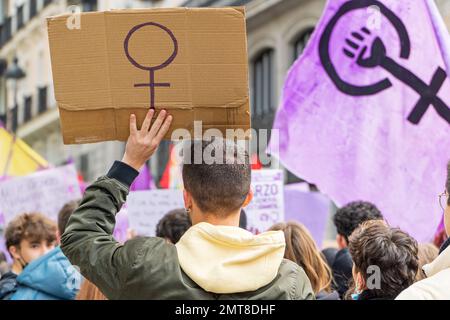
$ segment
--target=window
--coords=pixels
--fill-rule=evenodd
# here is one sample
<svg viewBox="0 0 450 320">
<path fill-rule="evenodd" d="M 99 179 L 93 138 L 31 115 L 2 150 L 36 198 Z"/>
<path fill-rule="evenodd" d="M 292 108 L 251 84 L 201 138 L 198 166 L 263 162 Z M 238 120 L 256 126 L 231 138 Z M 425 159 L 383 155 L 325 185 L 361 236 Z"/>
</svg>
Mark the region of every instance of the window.
<svg viewBox="0 0 450 320">
<path fill-rule="evenodd" d="M 262 52 L 257 58 L 253 60 L 253 73 L 252 77 L 253 81 L 252 100 L 252 114 L 256 117 L 261 117 L 268 115 L 274 111 L 273 84 L 273 49 L 269 49 Z"/>
<path fill-rule="evenodd" d="M 31 120 L 32 116 L 32 96 L 26 96 L 24 102 L 24 123 L 30 120 Z"/>
<path fill-rule="evenodd" d="M 270 134 L 276 110 L 275 86 L 276 80 L 276 76 L 274 60 L 274 49 L 266 49 L 259 54 L 256 58 L 252 60 L 252 72 L 251 76 L 252 82 L 252 99 L 251 103 L 252 117 L 252 127 L 256 130 L 264 129 L 269 130 L 268 133 L 267 139 L 270 140 Z M 259 142 L 254 151 L 252 147 L 251 153 L 263 154 L 264 150 L 260 150 L 261 146 Z"/>
<path fill-rule="evenodd" d="M 5 30 L 4 32 L 5 28 L 3 23 L 1 24 L 0 25 L 0 47 L 2 47 L 5 42 L 4 39 L 4 34 Z"/>
<path fill-rule="evenodd" d="M 293 50 L 294 61 L 302 54 L 314 30 L 314 28 L 309 28 L 301 33 L 301 34 L 294 43 Z"/>
<path fill-rule="evenodd" d="M 37 14 L 37 0 L 30 0 L 29 7 L 29 11 L 30 9 L 29 14 L 30 12 L 29 16 L 30 20 Z"/>
<path fill-rule="evenodd" d="M 10 40 L 11 39 L 12 31 L 11 27 L 12 25 L 12 21 L 11 17 L 6 17 L 4 22 L 2 38 L 2 43 L 4 44 Z"/>
<path fill-rule="evenodd" d="M 293 61 L 297 60 L 297 59 L 303 52 L 314 30 L 314 28 L 309 28 L 305 30 L 296 38 L 296 40 L 293 44 Z M 289 184 L 293 183 L 304 182 L 304 180 L 298 177 L 288 170 L 286 170 L 286 183 Z M 313 191 L 317 189 L 314 185 L 310 185 L 310 190 Z"/>
<path fill-rule="evenodd" d="M 46 111 L 47 109 L 47 87 L 43 87 L 38 89 L 38 113 L 41 113 Z"/>
<path fill-rule="evenodd" d="M 82 3 L 83 10 L 84 12 L 91 11 L 97 11 L 97 0 L 83 0 Z"/>
<path fill-rule="evenodd" d="M 24 25 L 24 5 L 22 5 L 17 8 L 17 30 L 21 29 Z"/>
<path fill-rule="evenodd" d="M 8 14 L 9 2 L 9 0 L 2 0 L 0 3 L 0 23 L 3 23 L 5 19 Z"/>
</svg>

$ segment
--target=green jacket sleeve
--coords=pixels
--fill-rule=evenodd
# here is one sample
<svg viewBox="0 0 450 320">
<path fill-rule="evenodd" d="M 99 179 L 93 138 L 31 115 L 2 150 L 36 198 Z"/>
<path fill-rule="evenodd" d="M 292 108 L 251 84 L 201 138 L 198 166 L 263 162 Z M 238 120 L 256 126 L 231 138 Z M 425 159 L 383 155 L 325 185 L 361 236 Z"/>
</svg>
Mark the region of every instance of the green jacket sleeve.
<svg viewBox="0 0 450 320">
<path fill-rule="evenodd" d="M 110 174 L 114 166 L 107 175 L 100 178 L 87 189 L 79 207 L 71 216 L 61 239 L 61 249 L 73 265 L 79 267 L 82 274 L 93 283 L 110 299 L 115 299 L 119 298 L 124 285 L 132 272 L 133 266 L 144 250 L 148 250 L 148 238 L 138 238 L 128 241 L 124 244 L 118 243 L 112 236 L 115 224 L 115 216 L 125 202 L 129 187 L 136 174 L 130 174 L 124 179 L 112 178 Z M 142 245 L 147 241 L 147 249 Z M 125 164 L 118 163 L 122 168 Z"/>
</svg>

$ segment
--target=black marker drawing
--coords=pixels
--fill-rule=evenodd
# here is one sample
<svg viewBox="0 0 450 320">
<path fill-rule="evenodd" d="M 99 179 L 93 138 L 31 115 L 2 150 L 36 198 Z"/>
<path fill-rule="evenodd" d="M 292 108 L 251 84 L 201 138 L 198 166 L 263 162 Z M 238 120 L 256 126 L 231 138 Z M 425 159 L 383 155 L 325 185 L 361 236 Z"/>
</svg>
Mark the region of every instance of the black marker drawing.
<svg viewBox="0 0 450 320">
<path fill-rule="evenodd" d="M 357 65 L 363 68 L 371 68 L 380 67 L 384 69 L 396 78 L 413 89 L 419 94 L 420 98 L 409 115 L 407 121 L 418 125 L 431 104 L 438 114 L 450 124 L 450 108 L 437 95 L 447 77 L 445 70 L 440 67 L 436 70 L 429 85 L 409 70 L 398 63 L 387 55 L 386 47 L 380 37 L 375 37 L 370 46 L 363 43 L 367 36 L 371 36 L 371 31 L 364 27 L 359 30 L 355 31 L 346 39 L 342 49 L 346 56 L 356 60 Z M 386 17 L 394 27 L 398 35 L 401 48 L 400 59 L 409 59 L 411 48 L 410 39 L 406 28 L 402 21 L 389 9 L 378 0 L 352 0 L 343 4 L 328 23 L 321 36 L 319 44 L 319 54 L 322 65 L 330 78 L 340 91 L 349 95 L 358 96 L 373 95 L 392 87 L 391 81 L 387 78 L 367 86 L 357 86 L 344 81 L 338 74 L 330 58 L 330 41 L 333 30 L 342 16 L 354 10 L 375 6 L 379 8 L 382 15 Z"/>
<path fill-rule="evenodd" d="M 149 72 L 149 83 L 145 83 L 135 84 L 134 87 L 149 87 L 150 91 L 150 108 L 154 109 L 155 103 L 155 87 L 170 87 L 170 83 L 155 83 L 155 71 L 162 69 L 168 66 L 174 60 L 177 55 L 178 51 L 178 44 L 177 40 L 171 30 L 164 26 L 160 24 L 152 22 L 148 22 L 136 26 L 131 29 L 127 35 L 124 42 L 124 47 L 125 53 L 128 59 L 135 67 Z M 130 55 L 129 50 L 129 42 L 134 33 L 142 28 L 147 26 L 151 26 L 159 28 L 166 32 L 170 37 L 174 45 L 174 49 L 172 54 L 166 61 L 161 64 L 157 66 L 144 66 L 140 64 Z"/>
</svg>

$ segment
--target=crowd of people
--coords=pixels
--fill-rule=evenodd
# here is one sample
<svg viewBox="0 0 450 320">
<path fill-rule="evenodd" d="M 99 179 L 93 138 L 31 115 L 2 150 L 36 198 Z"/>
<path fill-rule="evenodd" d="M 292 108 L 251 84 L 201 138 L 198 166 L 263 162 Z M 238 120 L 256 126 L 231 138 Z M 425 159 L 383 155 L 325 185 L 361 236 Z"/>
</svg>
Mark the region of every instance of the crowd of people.
<svg viewBox="0 0 450 320">
<path fill-rule="evenodd" d="M 191 142 L 191 157 L 198 150 L 220 150 L 227 164 L 185 162 L 182 170 L 185 207 L 169 212 L 157 225 L 154 237 L 131 236 L 125 243 L 118 243 L 112 235 L 115 223 L 115 216 L 125 202 L 131 184 L 138 174 L 140 167 L 151 157 L 170 125 L 171 117 L 162 111 L 151 126 L 154 111 L 150 111 L 139 131 L 136 126 L 136 119 L 132 116 L 130 122 L 130 135 L 122 161 L 116 161 L 108 173 L 89 186 L 81 200 L 66 204 L 60 211 L 57 224 L 40 213 L 25 213 L 18 216 L 8 224 L 5 234 L 6 246 L 13 261 L 11 266 L 7 265 L 5 257 L 0 254 L 0 299 L 69 299 L 92 300 L 117 299 L 276 299 L 299 300 L 307 299 L 338 300 L 450 299 L 450 240 L 445 236 L 437 243 L 418 244 L 416 240 L 400 229 L 389 225 L 376 205 L 365 201 L 352 202 L 338 209 L 333 219 L 337 234 L 335 247 L 320 250 L 308 229 L 300 223 L 291 221 L 275 224 L 268 231 L 255 235 L 246 230 L 246 216 L 243 208 L 251 201 L 253 195 L 250 187 L 251 169 L 248 154 L 236 144 L 222 139 Z M 450 161 L 444 191 L 438 198 L 444 213 L 446 235 L 450 234 Z M 245 162 L 232 161 L 244 156 Z"/>
</svg>

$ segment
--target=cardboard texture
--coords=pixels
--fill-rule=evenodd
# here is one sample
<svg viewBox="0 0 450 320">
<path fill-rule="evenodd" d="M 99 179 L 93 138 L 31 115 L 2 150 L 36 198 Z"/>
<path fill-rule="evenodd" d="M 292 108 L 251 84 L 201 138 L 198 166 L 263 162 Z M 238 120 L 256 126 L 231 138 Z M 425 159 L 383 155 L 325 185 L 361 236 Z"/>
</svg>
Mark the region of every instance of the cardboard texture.
<svg viewBox="0 0 450 320">
<path fill-rule="evenodd" d="M 129 133 L 129 114 L 136 113 L 139 125 L 152 105 L 157 111 L 164 108 L 175 117 L 170 130 L 165 138 L 170 139 L 172 131 L 178 128 L 185 128 L 193 134 L 193 120 L 202 120 L 204 129 L 216 128 L 225 133 L 225 129 L 250 129 L 250 123 L 245 12 L 243 8 L 172 8 L 168 9 L 136 9 L 81 13 L 80 29 L 70 29 L 66 26 L 69 15 L 51 17 L 47 19 L 55 93 L 59 108 L 64 144 L 88 143 L 111 140 L 127 140 Z"/>
</svg>

